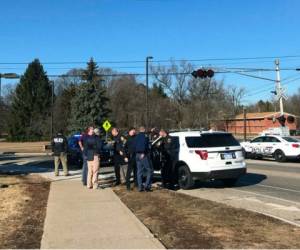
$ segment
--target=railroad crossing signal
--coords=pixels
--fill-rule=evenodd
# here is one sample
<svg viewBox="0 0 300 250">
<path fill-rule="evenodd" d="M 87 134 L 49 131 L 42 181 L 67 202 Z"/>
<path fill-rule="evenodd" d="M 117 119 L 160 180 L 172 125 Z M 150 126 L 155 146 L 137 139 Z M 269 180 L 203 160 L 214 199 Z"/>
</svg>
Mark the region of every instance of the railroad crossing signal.
<svg viewBox="0 0 300 250">
<path fill-rule="evenodd" d="M 110 120 L 105 120 L 107 121 L 104 121 L 102 125 L 103 129 L 107 132 L 111 127 L 112 126 L 110 122 L 108 121 Z"/>
<path fill-rule="evenodd" d="M 285 95 L 286 89 L 281 87 L 276 87 L 276 90 L 275 91 L 271 91 L 271 93 L 273 93 L 276 97 L 277 100 L 280 100 L 281 98 L 286 100 L 289 98 Z"/>
</svg>

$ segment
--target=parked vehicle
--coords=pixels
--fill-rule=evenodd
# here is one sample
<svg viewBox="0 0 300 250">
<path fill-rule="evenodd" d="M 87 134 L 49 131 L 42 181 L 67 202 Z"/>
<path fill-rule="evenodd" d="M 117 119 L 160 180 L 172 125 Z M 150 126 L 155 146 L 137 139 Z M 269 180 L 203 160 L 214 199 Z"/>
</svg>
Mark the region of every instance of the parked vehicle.
<svg viewBox="0 0 300 250">
<path fill-rule="evenodd" d="M 279 162 L 284 162 L 288 159 L 300 159 L 300 141 L 297 139 L 289 136 L 269 135 L 265 135 L 263 136 L 259 136 L 248 142 L 242 142 L 241 144 L 243 148 L 246 158 L 260 159 L 264 157 L 269 157 L 274 159 Z"/>
<path fill-rule="evenodd" d="M 246 173 L 246 166 L 243 155 L 242 148 L 239 143 L 230 133 L 220 132 L 184 131 L 170 133 L 171 146 L 172 176 L 182 189 L 188 189 L 194 186 L 195 180 L 206 180 L 219 179 L 223 181 L 226 186 L 233 186 L 239 178 L 242 175 Z M 160 145 L 162 142 L 162 138 L 159 138 L 152 143 L 151 152 L 151 157 L 154 168 L 156 171 L 161 170 L 162 165 L 161 158 Z"/>
<path fill-rule="evenodd" d="M 80 135 L 76 134 L 68 138 L 68 152 L 67 156 L 68 164 L 80 167 L 82 166 L 82 153 L 78 143 L 79 137 L 80 139 Z"/>
<path fill-rule="evenodd" d="M 80 137 L 81 136 L 76 134 L 68 138 L 68 163 L 80 167 L 82 166 L 82 153 L 78 143 L 78 141 Z M 100 165 L 101 167 L 106 166 L 112 166 L 113 164 L 113 149 L 112 145 L 103 141 L 103 146 L 100 155 Z"/>
</svg>

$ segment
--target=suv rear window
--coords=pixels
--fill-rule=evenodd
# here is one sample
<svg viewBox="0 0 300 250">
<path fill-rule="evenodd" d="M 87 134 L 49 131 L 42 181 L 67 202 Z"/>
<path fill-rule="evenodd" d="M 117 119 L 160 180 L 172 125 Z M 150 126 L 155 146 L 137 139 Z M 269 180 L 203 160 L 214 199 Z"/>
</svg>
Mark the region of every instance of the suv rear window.
<svg viewBox="0 0 300 250">
<path fill-rule="evenodd" d="M 186 142 L 188 147 L 193 148 L 219 147 L 232 146 L 240 146 L 239 142 L 230 134 L 203 134 L 200 136 L 196 136 L 186 137 Z"/>
</svg>

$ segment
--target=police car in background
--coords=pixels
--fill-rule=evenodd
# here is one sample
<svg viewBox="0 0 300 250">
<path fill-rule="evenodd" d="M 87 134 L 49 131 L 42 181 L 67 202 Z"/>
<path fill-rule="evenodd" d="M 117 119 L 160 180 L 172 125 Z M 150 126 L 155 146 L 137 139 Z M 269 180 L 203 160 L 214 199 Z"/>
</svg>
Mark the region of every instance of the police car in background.
<svg viewBox="0 0 300 250">
<path fill-rule="evenodd" d="M 170 145 L 171 173 L 174 183 L 178 183 L 179 187 L 183 189 L 188 189 L 193 187 L 196 180 L 210 180 L 215 179 L 222 180 L 226 186 L 233 186 L 239 178 L 239 177 L 247 172 L 241 145 L 230 133 L 221 132 L 197 131 L 186 131 L 170 132 L 169 135 Z M 158 172 L 163 167 L 161 159 L 160 145 L 163 139 L 159 138 L 152 143 L 151 152 L 151 158 L 154 170 Z"/>
<path fill-rule="evenodd" d="M 78 142 L 81 136 L 80 134 L 74 134 L 68 138 L 68 151 L 67 155 L 68 163 L 75 166 L 80 167 L 82 167 L 82 163 L 83 161 L 82 156 L 82 152 L 79 146 Z M 100 155 L 101 161 L 101 167 L 106 166 L 112 166 L 113 164 L 113 149 L 112 145 L 103 141 L 103 144 Z"/>
<path fill-rule="evenodd" d="M 243 148 L 244 153 L 246 158 L 250 158 L 259 159 L 266 157 L 275 158 L 276 161 L 280 162 L 284 162 L 288 159 L 300 159 L 300 142 L 299 140 L 289 136 L 271 135 L 263 135 L 259 136 L 248 142 L 242 142 L 241 145 Z"/>
</svg>

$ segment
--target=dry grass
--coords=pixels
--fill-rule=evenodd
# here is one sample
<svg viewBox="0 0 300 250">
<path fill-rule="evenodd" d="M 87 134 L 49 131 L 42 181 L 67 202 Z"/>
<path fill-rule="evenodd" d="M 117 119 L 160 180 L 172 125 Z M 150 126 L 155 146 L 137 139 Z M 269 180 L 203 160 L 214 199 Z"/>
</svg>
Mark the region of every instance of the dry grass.
<svg viewBox="0 0 300 250">
<path fill-rule="evenodd" d="M 290 225 L 278 220 L 259 214 L 241 209 L 231 207 L 218 203 L 167 190 L 156 190 L 152 193 L 127 192 L 124 188 L 114 190 L 121 199 L 167 248 L 273 248 L 300 248 L 300 228 Z"/>
<path fill-rule="evenodd" d="M 46 208 L 50 184 L 49 182 L 42 178 L 34 175 L 24 176 L 8 176 L 0 175 L 0 184 L 9 184 L 8 188 L 0 188 L 0 248 L 39 248 L 43 230 L 43 225 L 46 212 Z"/>
</svg>

